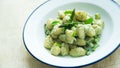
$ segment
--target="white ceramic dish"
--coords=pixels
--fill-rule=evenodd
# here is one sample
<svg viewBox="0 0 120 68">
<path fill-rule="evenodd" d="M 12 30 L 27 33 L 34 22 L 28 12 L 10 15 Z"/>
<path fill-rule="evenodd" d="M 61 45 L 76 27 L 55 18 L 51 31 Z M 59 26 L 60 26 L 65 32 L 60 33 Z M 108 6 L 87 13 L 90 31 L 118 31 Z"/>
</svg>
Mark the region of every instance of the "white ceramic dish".
<svg viewBox="0 0 120 68">
<path fill-rule="evenodd" d="M 23 32 L 23 41 L 25 45 L 26 48 L 30 54 L 38 60 L 45 63 L 53 66 L 62 67 L 75 67 L 80 66 L 80 67 L 92 64 L 97 62 L 103 59 L 111 54 L 119 47 L 120 37 L 120 25 L 119 21 L 120 15 L 120 11 L 118 7 L 112 1 L 108 0 L 95 0 L 97 1 L 89 0 L 66 0 L 68 1 L 60 0 L 50 0 L 52 1 L 47 1 L 35 9 L 28 18 L 24 27 Z M 74 8 L 78 10 L 84 10 L 92 14 L 94 14 L 97 12 L 101 14 L 103 21 L 104 19 L 105 25 L 101 39 L 100 43 L 100 47 L 98 47 L 96 51 L 91 54 L 92 55 L 81 57 L 75 58 L 68 56 L 64 57 L 56 56 L 51 55 L 47 49 L 45 49 L 43 45 L 44 45 L 45 34 L 44 31 L 44 25 L 46 22 L 48 18 L 56 18 L 58 10 L 71 9 L 73 9 Z"/>
</svg>

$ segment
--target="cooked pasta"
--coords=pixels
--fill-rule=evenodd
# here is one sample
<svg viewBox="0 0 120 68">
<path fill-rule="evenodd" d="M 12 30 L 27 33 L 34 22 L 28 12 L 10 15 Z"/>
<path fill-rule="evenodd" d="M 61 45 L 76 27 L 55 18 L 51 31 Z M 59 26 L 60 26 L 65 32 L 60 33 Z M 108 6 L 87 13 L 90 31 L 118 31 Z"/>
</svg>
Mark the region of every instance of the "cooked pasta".
<svg viewBox="0 0 120 68">
<path fill-rule="evenodd" d="M 86 54 L 86 50 L 81 47 L 76 47 L 78 48 L 74 48 L 70 50 L 70 55 L 74 57 L 84 56 Z"/>
<path fill-rule="evenodd" d="M 61 52 L 60 52 L 62 56 L 68 55 L 69 53 L 69 45 L 64 43 L 63 43 L 61 47 Z"/>
<path fill-rule="evenodd" d="M 76 31 L 78 36 L 80 37 L 78 38 L 84 39 L 85 37 L 85 32 L 84 27 L 81 23 L 79 26 L 78 24 L 77 30 L 78 31 Z"/>
<path fill-rule="evenodd" d="M 48 35 L 45 40 L 44 44 L 44 48 L 45 47 L 49 49 L 53 46 L 54 42 L 51 36 L 49 35 Z"/>
</svg>

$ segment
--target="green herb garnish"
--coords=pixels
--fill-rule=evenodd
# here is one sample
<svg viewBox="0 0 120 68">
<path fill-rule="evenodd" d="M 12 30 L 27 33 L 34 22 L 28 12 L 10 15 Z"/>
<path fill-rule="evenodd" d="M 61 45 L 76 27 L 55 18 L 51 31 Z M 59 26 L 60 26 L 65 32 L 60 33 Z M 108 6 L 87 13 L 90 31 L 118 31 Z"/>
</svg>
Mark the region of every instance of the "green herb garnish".
<svg viewBox="0 0 120 68">
<path fill-rule="evenodd" d="M 93 47 L 95 45 L 93 43 L 89 43 L 90 47 Z"/>
<path fill-rule="evenodd" d="M 72 33 L 72 37 L 75 37 L 76 36 L 76 32 L 75 31 Z"/>
<path fill-rule="evenodd" d="M 50 34 L 50 30 L 46 27 L 46 23 L 44 26 L 45 34 L 48 35 Z"/>
<path fill-rule="evenodd" d="M 72 10 L 66 10 L 64 13 L 65 15 L 70 14 L 72 14 Z"/>
<path fill-rule="evenodd" d="M 87 51 L 86 54 L 87 56 L 91 54 L 91 51 Z"/>
<path fill-rule="evenodd" d="M 60 27 L 62 27 L 66 29 L 70 29 L 74 26 L 78 24 L 78 23 L 73 22 L 71 23 L 66 23 L 59 26 Z"/>
<path fill-rule="evenodd" d="M 63 24 L 60 26 L 58 27 L 62 27 L 66 29 L 70 29 L 77 24 L 79 24 L 74 22 L 73 23 L 73 19 L 75 15 L 75 10 L 74 8 L 70 17 L 70 19 L 67 23 Z"/>
<path fill-rule="evenodd" d="M 70 22 L 72 22 L 74 18 L 75 14 L 75 9 L 73 9 L 72 14 L 70 18 Z"/>
<path fill-rule="evenodd" d="M 95 51 L 97 48 L 98 47 L 100 46 L 97 44 L 93 46 L 92 50 Z"/>
<path fill-rule="evenodd" d="M 91 17 L 89 18 L 86 20 L 85 19 L 85 24 L 91 24 L 93 22 L 93 18 Z"/>
<path fill-rule="evenodd" d="M 61 21 L 56 20 L 52 22 L 53 27 L 54 26 L 56 25 Z"/>
<path fill-rule="evenodd" d="M 72 23 L 64 23 L 66 24 L 62 24 L 62 25 L 58 27 L 64 27 L 66 29 L 70 29 L 75 25 Z"/>
<path fill-rule="evenodd" d="M 60 43 L 56 42 L 55 41 L 54 45 L 57 46 L 61 47 L 62 45 Z"/>
</svg>

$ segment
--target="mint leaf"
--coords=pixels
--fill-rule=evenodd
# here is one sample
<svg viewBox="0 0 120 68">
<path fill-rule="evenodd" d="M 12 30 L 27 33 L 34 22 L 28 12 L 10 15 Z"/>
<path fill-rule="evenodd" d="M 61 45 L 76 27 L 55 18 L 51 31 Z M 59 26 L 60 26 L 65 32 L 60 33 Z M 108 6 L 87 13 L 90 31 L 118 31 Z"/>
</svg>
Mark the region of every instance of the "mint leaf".
<svg viewBox="0 0 120 68">
<path fill-rule="evenodd" d="M 91 24 L 93 22 L 93 18 L 91 17 L 90 19 L 89 17 L 86 21 L 85 19 L 85 24 Z"/>
<path fill-rule="evenodd" d="M 65 15 L 70 14 L 72 14 L 72 11 L 70 10 L 66 10 L 64 13 Z"/>
<path fill-rule="evenodd" d="M 53 26 L 57 25 L 60 21 L 56 20 L 57 21 L 53 21 L 52 24 Z"/>
</svg>

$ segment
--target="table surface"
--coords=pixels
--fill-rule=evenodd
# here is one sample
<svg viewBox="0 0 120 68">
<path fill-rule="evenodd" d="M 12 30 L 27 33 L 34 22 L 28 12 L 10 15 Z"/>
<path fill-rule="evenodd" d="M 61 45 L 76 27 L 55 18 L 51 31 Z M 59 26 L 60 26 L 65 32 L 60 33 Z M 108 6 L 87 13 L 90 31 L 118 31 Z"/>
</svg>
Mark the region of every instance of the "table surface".
<svg viewBox="0 0 120 68">
<path fill-rule="evenodd" d="M 39 5 L 45 1 L 46 0 L 11 0 L 13 1 L 9 0 L 0 0 L 0 68 L 44 68 L 42 67 L 47 68 L 54 68 L 54 67 L 47 65 L 38 61 L 31 56 L 27 51 L 24 46 L 22 39 L 22 33 L 23 27 L 27 18 L 34 9 Z M 101 61 L 95 64 L 85 67 L 83 68 L 120 68 L 120 48 L 118 48 L 112 55 Z"/>
</svg>

